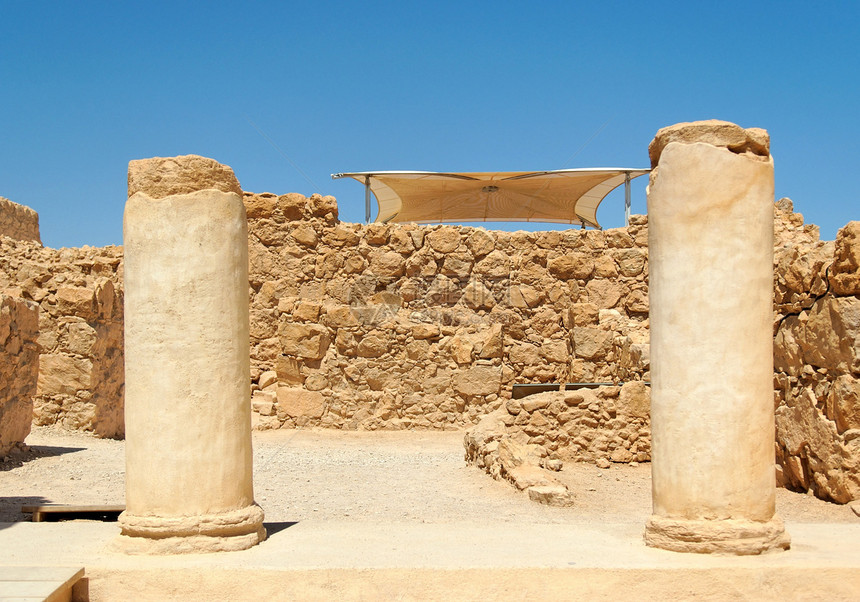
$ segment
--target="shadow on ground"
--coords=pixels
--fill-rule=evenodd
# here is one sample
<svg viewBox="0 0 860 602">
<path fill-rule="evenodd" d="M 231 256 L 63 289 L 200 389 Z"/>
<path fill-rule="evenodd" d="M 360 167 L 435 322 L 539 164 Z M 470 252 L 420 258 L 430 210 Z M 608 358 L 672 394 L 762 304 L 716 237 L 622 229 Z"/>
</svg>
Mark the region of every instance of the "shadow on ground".
<svg viewBox="0 0 860 602">
<path fill-rule="evenodd" d="M 22 513 L 20 507 L 52 503 L 52 500 L 41 496 L 14 496 L 10 497 L 0 496 L 0 529 L 9 527 L 11 523 L 26 521 L 30 520 L 31 515 Z"/>
<path fill-rule="evenodd" d="M 21 448 L 14 448 L 0 463 L 0 472 L 19 468 L 27 462 L 40 458 L 54 457 L 87 450 L 83 447 L 75 447 L 53 446 L 34 445 Z"/>
<path fill-rule="evenodd" d="M 276 534 L 289 528 L 297 524 L 297 520 L 292 522 L 264 522 L 263 526 L 266 530 L 267 534 L 267 537 L 271 537 Z"/>
</svg>

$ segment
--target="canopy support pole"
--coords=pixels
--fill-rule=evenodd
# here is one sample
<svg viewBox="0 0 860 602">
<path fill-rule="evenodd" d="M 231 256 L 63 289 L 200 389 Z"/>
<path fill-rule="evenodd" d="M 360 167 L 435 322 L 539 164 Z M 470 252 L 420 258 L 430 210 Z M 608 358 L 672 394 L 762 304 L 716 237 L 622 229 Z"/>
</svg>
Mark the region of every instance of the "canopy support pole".
<svg viewBox="0 0 860 602">
<path fill-rule="evenodd" d="M 371 197 L 370 180 L 370 176 L 365 176 L 365 215 L 366 223 L 370 223 L 371 213 Z"/>
<path fill-rule="evenodd" d="M 631 201 L 630 176 L 630 172 L 625 172 L 625 226 L 629 226 L 630 224 Z"/>
</svg>

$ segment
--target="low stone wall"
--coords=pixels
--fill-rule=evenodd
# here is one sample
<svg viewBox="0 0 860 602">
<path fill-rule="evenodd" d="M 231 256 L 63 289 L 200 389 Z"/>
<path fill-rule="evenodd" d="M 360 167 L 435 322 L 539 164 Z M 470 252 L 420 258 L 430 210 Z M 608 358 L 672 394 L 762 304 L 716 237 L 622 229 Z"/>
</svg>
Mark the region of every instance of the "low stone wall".
<svg viewBox="0 0 860 602">
<path fill-rule="evenodd" d="M 40 237 L 38 216 L 37 212 L 30 208 L 13 202 L 3 197 L 0 197 L 0 236 L 7 236 L 15 240 L 19 240 L 40 242 Z"/>
<path fill-rule="evenodd" d="M 776 290 L 777 316 L 774 353 L 775 373 L 776 443 L 779 483 L 787 487 L 812 492 L 819 497 L 842 503 L 860 499 L 860 222 L 851 222 L 841 229 L 833 242 L 818 242 L 817 228 L 804 227 L 798 217 L 790 217 L 788 222 L 796 222 L 794 236 L 783 235 L 776 252 Z M 784 215 L 791 216 L 791 206 L 785 203 L 782 208 Z"/>
<path fill-rule="evenodd" d="M 582 389 L 535 394 L 519 399 L 511 399 L 485 419 L 505 426 L 498 436 L 509 436 L 519 443 L 534 445 L 542 448 L 541 456 L 567 461 L 598 463 L 612 462 L 621 463 L 650 461 L 650 427 L 649 422 L 650 388 L 642 381 L 633 381 L 620 386 L 603 386 L 594 390 Z"/>
<path fill-rule="evenodd" d="M 539 393 L 517 400 L 511 399 L 467 431 L 464 440 L 466 462 L 485 471 L 495 479 L 508 481 L 518 489 L 527 491 L 531 499 L 546 504 L 564 506 L 572 504 L 573 496 L 564 484 L 552 475 L 568 461 L 593 463 L 602 468 L 608 468 L 612 462 L 621 463 L 650 461 L 650 388 L 642 381 L 633 381 L 620 386 L 602 386 L 592 389 Z"/>
<path fill-rule="evenodd" d="M 602 231 L 502 232 L 466 227 L 339 223 L 333 197 L 245 193 L 250 235 L 252 373 L 257 426 L 263 428 L 318 425 L 339 428 L 453 428 L 471 424 L 509 399 L 514 383 L 640 379 L 648 373 L 647 332 L 647 233 L 645 217 L 635 216 L 630 228 Z"/>
<path fill-rule="evenodd" d="M 60 249 L 46 248 L 35 242 L 0 237 L 0 291 L 32 301 L 39 306 L 38 341 L 40 353 L 38 384 L 34 399 L 33 422 L 38 425 L 58 424 L 64 428 L 89 431 L 103 437 L 122 437 L 124 432 L 123 417 L 123 346 L 122 251 L 120 247 Z"/>
<path fill-rule="evenodd" d="M 4 457 L 26 438 L 30 431 L 33 414 L 33 397 L 35 393 L 39 367 L 39 355 L 36 340 L 38 332 L 38 306 L 34 303 L 2 294 L 0 298 L 0 458 Z"/>
</svg>

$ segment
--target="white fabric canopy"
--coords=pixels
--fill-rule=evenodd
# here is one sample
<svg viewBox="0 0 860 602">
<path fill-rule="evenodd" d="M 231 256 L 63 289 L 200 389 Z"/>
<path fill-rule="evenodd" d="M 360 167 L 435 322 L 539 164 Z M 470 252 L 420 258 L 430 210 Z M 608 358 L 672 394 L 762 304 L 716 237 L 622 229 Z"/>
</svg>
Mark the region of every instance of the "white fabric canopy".
<svg viewBox="0 0 860 602">
<path fill-rule="evenodd" d="M 649 169 L 597 168 L 531 172 L 499 172 L 451 173 L 397 171 L 341 173 L 332 175 L 333 179 L 349 177 L 369 186 L 379 205 L 376 222 L 422 223 L 495 221 L 567 223 L 600 227 L 596 215 L 599 204 L 614 189 L 625 182 L 627 175 L 631 179 L 649 173 Z"/>
</svg>

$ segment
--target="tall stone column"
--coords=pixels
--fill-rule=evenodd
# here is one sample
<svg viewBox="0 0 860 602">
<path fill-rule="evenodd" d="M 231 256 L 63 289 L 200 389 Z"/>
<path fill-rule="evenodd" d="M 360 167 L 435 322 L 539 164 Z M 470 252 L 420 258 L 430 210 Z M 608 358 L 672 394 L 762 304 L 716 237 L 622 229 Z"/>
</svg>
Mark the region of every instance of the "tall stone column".
<svg viewBox="0 0 860 602">
<path fill-rule="evenodd" d="M 132 161 L 129 166 L 129 195 L 124 217 L 126 483 L 126 510 L 120 517 L 120 547 L 128 552 L 169 553 L 241 550 L 264 540 L 263 511 L 253 502 L 249 362 L 248 247 L 246 216 L 240 186 L 231 169 L 205 157 L 191 156 Z"/>
<path fill-rule="evenodd" d="M 753 554 L 789 546 L 789 538 L 775 510 L 772 299 L 774 179 L 767 132 L 757 128 L 746 129 L 720 120 L 679 124 L 660 130 L 649 147 L 653 170 L 648 191 L 652 402 L 651 406 L 653 514 L 646 525 L 645 540 L 648 545 L 681 552 Z"/>
</svg>

